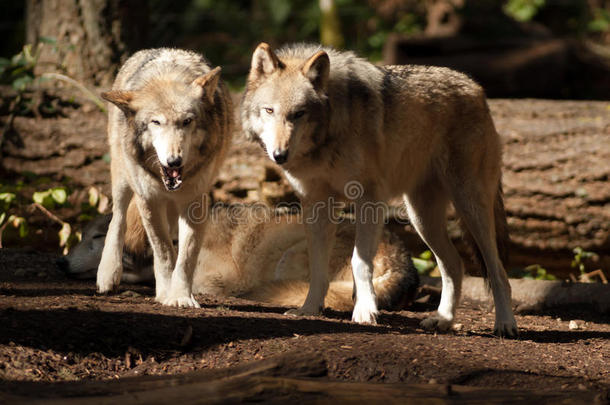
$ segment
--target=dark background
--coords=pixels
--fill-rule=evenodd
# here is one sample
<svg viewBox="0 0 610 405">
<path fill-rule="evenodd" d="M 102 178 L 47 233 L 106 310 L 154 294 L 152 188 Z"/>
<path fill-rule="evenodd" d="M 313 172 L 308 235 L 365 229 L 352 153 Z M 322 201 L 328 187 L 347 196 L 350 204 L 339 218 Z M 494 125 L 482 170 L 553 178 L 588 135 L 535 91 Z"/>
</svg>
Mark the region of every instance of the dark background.
<svg viewBox="0 0 610 405">
<path fill-rule="evenodd" d="M 265 41 L 275 46 L 294 41 L 320 42 L 321 29 L 338 23 L 335 37 L 325 41 L 339 47 L 354 50 L 372 60 L 387 63 L 418 63 L 450 66 L 471 74 L 484 85 L 491 97 L 533 97 L 587 99 L 606 99 L 610 91 L 610 0 L 510 0 L 506 1 L 472 0 L 435 0 L 425 1 L 403 0 L 335 0 L 336 13 L 325 19 L 316 0 L 240 0 L 234 1 L 212 0 L 174 0 L 130 1 L 108 0 L 99 2 L 107 8 L 100 12 L 123 14 L 123 36 L 128 46 L 116 51 L 121 58 L 139 48 L 165 46 L 190 48 L 204 53 L 212 63 L 223 66 L 224 75 L 237 89 L 243 84 L 252 51 L 258 42 Z M 19 52 L 26 41 L 28 6 L 31 10 L 41 6 L 44 0 L 13 1 L 3 0 L 0 18 L 0 55 L 7 58 Z"/>
</svg>

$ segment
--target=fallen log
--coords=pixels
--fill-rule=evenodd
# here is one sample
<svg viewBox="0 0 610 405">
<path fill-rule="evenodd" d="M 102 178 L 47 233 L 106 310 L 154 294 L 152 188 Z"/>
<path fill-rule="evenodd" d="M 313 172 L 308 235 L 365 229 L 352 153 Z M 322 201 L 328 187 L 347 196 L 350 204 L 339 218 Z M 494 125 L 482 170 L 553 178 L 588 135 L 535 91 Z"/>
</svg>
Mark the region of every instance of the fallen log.
<svg viewBox="0 0 610 405">
<path fill-rule="evenodd" d="M 576 283 L 560 281 L 521 279 L 509 279 L 512 291 L 512 302 L 517 305 L 517 310 L 521 312 L 536 312 L 546 309 L 574 306 L 585 306 L 602 313 L 610 314 L 610 284 L 594 283 Z M 465 277 L 462 286 L 462 297 L 472 301 L 492 304 L 493 301 L 483 279 L 479 277 Z M 441 288 L 441 279 L 432 277 L 421 277 L 421 284 Z"/>
<path fill-rule="evenodd" d="M 320 355 L 292 353 L 228 369 L 200 371 L 174 376 L 153 377 L 147 376 L 102 382 L 80 382 L 47 384 L 25 383 L 3 383 L 0 387 L 0 401 L 13 404 L 128 404 L 165 404 L 169 403 L 192 404 L 220 404 L 252 402 L 277 403 L 297 402 L 306 403 L 370 403 L 465 404 L 521 404 L 525 401 L 540 404 L 588 404 L 604 400 L 599 393 L 584 391 L 556 391 L 494 389 L 444 384 L 390 384 L 332 381 L 319 376 L 325 374 L 325 365 Z"/>
</svg>

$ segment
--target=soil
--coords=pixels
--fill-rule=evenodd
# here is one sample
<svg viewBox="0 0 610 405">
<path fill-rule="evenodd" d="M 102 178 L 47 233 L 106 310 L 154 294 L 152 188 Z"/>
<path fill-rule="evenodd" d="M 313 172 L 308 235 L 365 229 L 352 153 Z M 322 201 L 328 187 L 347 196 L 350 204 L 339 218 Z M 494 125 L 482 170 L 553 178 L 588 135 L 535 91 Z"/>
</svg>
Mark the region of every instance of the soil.
<svg viewBox="0 0 610 405">
<path fill-rule="evenodd" d="M 351 322 L 349 312 L 327 312 L 317 317 L 288 317 L 282 314 L 286 309 L 244 300 L 198 296 L 202 309 L 184 309 L 165 307 L 154 302 L 153 288 L 146 286 L 123 285 L 120 294 L 109 296 L 96 295 L 93 281 L 77 281 L 65 278 L 54 266 L 55 255 L 29 249 L 1 249 L 0 255 L 0 342 L 0 392 L 36 396 L 36 386 L 25 382 L 47 382 L 120 379 L 130 376 L 179 374 L 199 370 L 232 367 L 284 354 L 321 356 L 325 364 L 323 380 L 375 383 L 455 384 L 485 388 L 547 390 L 554 392 L 587 391 L 597 393 L 604 399 L 610 391 L 610 319 L 609 315 L 575 309 L 517 316 L 520 333 L 519 340 L 506 340 L 492 336 L 493 312 L 472 302 L 461 303 L 455 332 L 447 334 L 428 333 L 419 328 L 419 322 L 435 308 L 436 302 L 418 303 L 406 310 L 382 313 L 377 326 L 363 326 Z"/>
</svg>

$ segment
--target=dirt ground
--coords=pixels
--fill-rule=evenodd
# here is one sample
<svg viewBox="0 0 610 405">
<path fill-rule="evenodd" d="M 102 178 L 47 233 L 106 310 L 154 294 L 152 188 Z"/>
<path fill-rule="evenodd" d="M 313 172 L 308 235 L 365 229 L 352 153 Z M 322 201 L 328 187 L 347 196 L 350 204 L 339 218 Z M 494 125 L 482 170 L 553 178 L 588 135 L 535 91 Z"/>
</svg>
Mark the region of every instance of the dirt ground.
<svg viewBox="0 0 610 405">
<path fill-rule="evenodd" d="M 68 280 L 55 268 L 58 226 L 39 212 L 28 208 L 25 213 L 31 225 L 30 239 L 24 242 L 7 231 L 4 235 L 5 249 L 0 249 L 0 404 L 5 394 L 34 396 L 51 382 L 103 381 L 148 375 L 169 375 L 239 366 L 281 355 L 321 356 L 324 362 L 323 380 L 370 383 L 451 384 L 474 387 L 596 393 L 604 404 L 610 397 L 610 315 L 575 308 L 517 316 L 520 333 L 519 340 L 503 340 L 492 335 L 493 310 L 473 302 L 461 303 L 455 332 L 444 335 L 425 333 L 418 323 L 437 307 L 433 299 L 398 312 L 383 312 L 376 327 L 352 324 L 349 313 L 327 312 L 322 317 L 284 317 L 284 309 L 243 300 L 198 296 L 202 309 L 180 309 L 164 307 L 154 302 L 151 286 L 123 286 L 119 295 L 96 296 L 93 281 Z M 609 261 L 610 143 L 601 141 L 610 134 L 609 104 L 600 102 L 557 102 L 538 100 L 491 100 L 490 107 L 505 146 L 504 180 L 507 212 L 513 240 L 513 266 L 538 263 L 552 271 L 569 270 L 572 247 L 579 246 L 600 253 L 599 267 L 606 269 Z M 16 180 L 16 174 L 26 170 L 37 177 L 20 189 L 24 199 L 34 191 L 65 183 L 73 190 L 70 207 L 57 209 L 54 214 L 80 227 L 76 215 L 90 185 L 107 192 L 109 182 L 104 113 L 83 107 L 78 110 L 65 109 L 65 116 L 44 119 L 16 117 L 14 130 L 4 143 L 0 172 L 2 183 Z M 274 204 L 296 198 L 256 145 L 236 142 L 213 190 L 214 199 L 228 203 L 262 201 Z M 407 240 L 409 248 L 418 253 L 426 247 L 405 227 L 393 229 Z"/>
<path fill-rule="evenodd" d="M 2 249 L 0 256 L 0 395 L 10 393 L 36 397 L 36 386 L 26 382 L 47 382 L 118 379 L 130 376 L 178 374 L 197 370 L 226 368 L 287 353 L 321 355 L 326 363 L 325 380 L 392 383 L 455 384 L 478 387 L 528 389 L 572 392 L 579 390 L 598 393 L 600 398 L 607 398 L 610 391 L 610 318 L 606 315 L 576 309 L 517 316 L 520 332 L 519 340 L 503 340 L 492 335 L 493 317 L 491 310 L 470 302 L 461 303 L 456 331 L 449 334 L 428 333 L 419 328 L 419 321 L 435 308 L 435 303 L 417 304 L 407 310 L 382 313 L 377 326 L 363 326 L 350 322 L 350 313 L 328 312 L 318 317 L 289 317 L 282 315 L 286 308 L 271 307 L 250 301 L 199 296 L 202 309 L 182 309 L 165 307 L 154 303 L 152 287 L 123 285 L 119 295 L 96 296 L 93 281 L 67 280 L 54 266 L 56 256 L 29 249 Z M 570 330 L 570 320 L 578 326 Z"/>
</svg>

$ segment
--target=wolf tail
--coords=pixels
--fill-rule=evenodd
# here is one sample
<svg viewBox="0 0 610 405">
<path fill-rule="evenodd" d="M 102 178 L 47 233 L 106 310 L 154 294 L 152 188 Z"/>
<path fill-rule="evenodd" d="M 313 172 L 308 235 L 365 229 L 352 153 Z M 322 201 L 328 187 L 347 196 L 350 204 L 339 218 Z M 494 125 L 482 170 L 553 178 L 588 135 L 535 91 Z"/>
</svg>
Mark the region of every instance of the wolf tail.
<svg viewBox="0 0 610 405">
<path fill-rule="evenodd" d="M 140 256 L 150 256 L 152 252 L 151 251 L 141 218 L 134 199 L 132 199 L 128 207 L 126 218 L 127 226 L 126 224 L 125 243 L 125 250 L 128 254 Z"/>
<path fill-rule="evenodd" d="M 405 260 L 400 266 L 389 269 L 373 279 L 373 282 L 377 297 L 379 309 L 396 310 L 404 308 L 413 301 L 419 286 L 419 278 L 410 256 L 405 256 Z M 274 304 L 280 306 L 299 306 L 303 304 L 308 293 L 309 283 L 305 281 L 295 280 L 282 280 L 273 282 L 255 289 L 242 296 L 244 298 Z M 353 297 L 353 282 L 349 280 L 337 280 L 330 282 L 325 302 L 325 306 L 338 311 L 350 311 L 354 309 Z"/>
<path fill-rule="evenodd" d="M 494 221 L 496 240 L 496 245 L 499 258 L 505 267 L 509 259 L 509 248 L 510 240 L 506 215 L 503 199 L 503 192 L 501 184 L 499 184 L 494 203 Z M 473 237 L 465 225 L 463 221 L 459 221 L 462 229 L 465 240 L 472 252 L 474 261 L 478 263 L 481 269 L 482 274 L 489 286 L 488 272 L 481 253 Z"/>
</svg>

